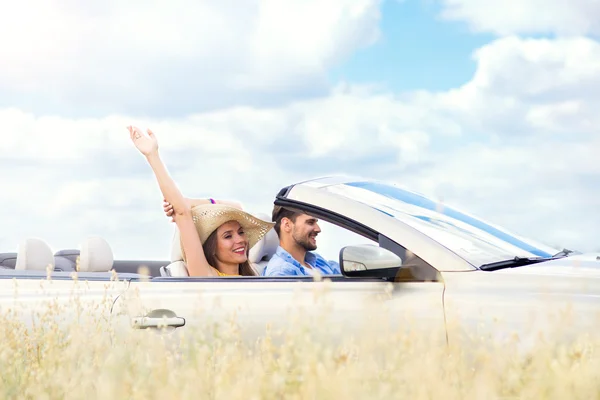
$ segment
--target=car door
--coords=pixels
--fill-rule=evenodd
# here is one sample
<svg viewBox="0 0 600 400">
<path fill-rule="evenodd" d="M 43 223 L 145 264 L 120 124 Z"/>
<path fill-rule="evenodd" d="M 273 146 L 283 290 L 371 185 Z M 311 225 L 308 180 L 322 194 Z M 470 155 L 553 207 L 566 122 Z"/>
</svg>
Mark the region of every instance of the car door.
<svg viewBox="0 0 600 400">
<path fill-rule="evenodd" d="M 309 332 L 316 338 L 337 341 L 348 335 L 357 335 L 392 328 L 422 329 L 423 333 L 432 334 L 441 340 L 445 340 L 443 310 L 441 304 L 443 285 L 439 282 L 418 283 L 408 282 L 391 284 L 378 279 L 334 277 L 319 281 L 309 277 L 304 278 L 288 277 L 276 278 L 260 277 L 250 278 L 225 277 L 221 278 L 155 278 L 149 281 L 132 281 L 126 293 L 119 297 L 115 305 L 114 312 L 128 328 L 154 332 L 169 332 L 176 337 L 183 333 L 188 337 L 235 337 L 250 342 L 269 336 L 275 341 L 279 340 L 286 334 L 303 331 Z"/>
</svg>

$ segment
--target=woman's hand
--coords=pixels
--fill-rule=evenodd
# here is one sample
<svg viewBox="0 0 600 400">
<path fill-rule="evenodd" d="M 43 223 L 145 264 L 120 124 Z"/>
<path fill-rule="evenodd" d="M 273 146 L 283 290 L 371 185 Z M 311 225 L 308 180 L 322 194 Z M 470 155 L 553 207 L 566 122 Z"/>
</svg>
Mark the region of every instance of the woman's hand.
<svg viewBox="0 0 600 400">
<path fill-rule="evenodd" d="M 127 129 L 129 130 L 131 139 L 136 147 L 144 156 L 148 156 L 157 153 L 158 149 L 158 143 L 156 137 L 150 129 L 147 130 L 147 136 L 137 127 L 129 126 Z"/>
<path fill-rule="evenodd" d="M 171 218 L 171 222 L 175 222 L 176 215 L 174 211 L 173 205 L 163 198 L 163 209 L 167 218 Z M 204 204 L 210 204 L 209 200 L 205 199 L 191 199 L 185 198 L 185 202 L 187 207 L 192 208 L 197 205 Z M 234 201 L 220 200 L 215 200 L 215 203 L 227 205 L 238 209 L 243 210 L 242 204 Z"/>
<path fill-rule="evenodd" d="M 163 199 L 163 208 L 166 215 L 166 216 L 171 218 L 171 222 L 175 222 L 175 215 L 173 207 L 166 199 Z"/>
<path fill-rule="evenodd" d="M 164 198 L 163 199 L 163 209 L 165 213 L 168 218 L 171 218 L 171 222 L 175 222 L 176 214 L 174 211 L 174 209 L 173 205 Z M 192 208 L 195 204 L 193 200 L 185 198 L 184 200 L 186 205 L 188 208 Z"/>
</svg>

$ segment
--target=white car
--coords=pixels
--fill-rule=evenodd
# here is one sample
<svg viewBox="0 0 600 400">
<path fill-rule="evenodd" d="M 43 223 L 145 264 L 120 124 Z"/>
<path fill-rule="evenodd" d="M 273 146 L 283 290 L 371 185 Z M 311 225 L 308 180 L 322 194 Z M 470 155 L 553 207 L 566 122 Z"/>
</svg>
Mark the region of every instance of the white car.
<svg viewBox="0 0 600 400">
<path fill-rule="evenodd" d="M 26 240 L 15 258 L 16 266 L 0 269 L 1 305 L 28 303 L 33 310 L 41 302 L 58 298 L 66 305 L 75 285 L 84 302 L 104 301 L 109 304 L 109 313 L 129 329 L 168 327 L 177 332 L 214 322 L 226 322 L 233 314 L 251 340 L 264 332 L 266 326 L 283 326 L 294 310 L 302 310 L 307 320 L 325 313 L 339 334 L 359 328 L 373 316 L 372 311 L 385 309 L 387 321 L 401 327 L 411 320 L 411 327 L 444 342 L 458 341 L 468 336 L 490 335 L 496 338 L 507 338 L 515 332 L 534 341 L 540 331 L 549 332 L 556 318 L 572 313 L 567 335 L 597 332 L 596 316 L 600 310 L 600 255 L 562 251 L 517 235 L 463 212 L 392 184 L 345 177 L 326 177 L 290 185 L 279 192 L 273 203 L 307 213 L 364 237 L 364 243 L 342 247 L 338 256 L 343 275 L 316 277 L 229 277 L 197 278 L 187 277 L 175 235 L 172 256 L 170 262 L 114 261 L 107 241 L 91 237 L 78 252 L 70 250 L 70 258 L 80 256 L 76 282 L 72 265 L 56 270 L 59 257 L 64 264 L 65 252 L 54 254 L 42 240 Z M 261 272 L 278 246 L 276 232 L 271 232 L 250 251 L 251 261 Z M 131 272 L 141 264 L 150 266 L 147 275 Z M 13 280 L 26 297 L 15 297 Z M 38 287 L 50 275 L 53 283 Z"/>
</svg>

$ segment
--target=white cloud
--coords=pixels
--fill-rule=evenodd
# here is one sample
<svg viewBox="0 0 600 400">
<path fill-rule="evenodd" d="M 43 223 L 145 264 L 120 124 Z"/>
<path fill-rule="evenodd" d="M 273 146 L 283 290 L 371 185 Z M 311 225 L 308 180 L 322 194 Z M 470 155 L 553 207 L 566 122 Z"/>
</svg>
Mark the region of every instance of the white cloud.
<svg viewBox="0 0 600 400">
<path fill-rule="evenodd" d="M 444 201 L 464 208 L 477 215 L 524 235 L 544 241 L 551 245 L 573 247 L 583 250 L 600 251 L 600 244 L 597 240 L 597 229 L 600 219 L 595 212 L 599 205 L 600 188 L 595 184 L 600 178 L 600 164 L 597 160 L 596 150 L 600 145 L 598 137 L 584 140 L 575 136 L 571 141 L 535 136 L 530 140 L 521 141 L 517 144 L 504 143 L 501 147 L 484 144 L 468 144 L 450 153 L 437 155 L 444 158 L 440 162 L 422 170 L 407 180 L 408 185 L 438 194 Z"/>
<path fill-rule="evenodd" d="M 392 180 L 440 197 L 489 220 L 550 243 L 587 250 L 598 250 L 596 240 L 600 217 L 592 213 L 598 208 L 600 168 L 594 150 L 600 147 L 594 128 L 600 125 L 596 104 L 600 103 L 600 91 L 588 89 L 600 86 L 598 43 L 584 38 L 554 41 L 517 39 L 513 37 L 492 42 L 477 52 L 478 69 L 472 80 L 462 87 L 443 93 L 418 92 L 399 95 L 341 84 L 319 99 L 303 99 L 277 106 L 227 107 L 180 117 L 135 118 L 123 115 L 88 118 L 44 117 L 14 109 L 0 110 L 3 128 L 0 132 L 0 167 L 11 174 L 3 174 L 3 191 L 0 197 L 0 249 L 13 249 L 22 237 L 36 235 L 46 238 L 55 249 L 73 247 L 88 234 L 101 234 L 109 240 L 118 257 L 167 258 L 172 228 L 162 214 L 161 196 L 148 165 L 130 144 L 125 127 L 129 122 L 152 127 L 159 138 L 164 159 L 183 192 L 190 196 L 240 199 L 250 210 L 270 213 L 273 197 L 282 186 L 313 176 L 344 172 Z M 320 246 L 327 252 L 325 231 Z"/>
<path fill-rule="evenodd" d="M 596 111 L 600 105 L 600 43 L 586 38 L 577 38 L 553 40 L 541 39 L 521 39 L 514 37 L 507 37 L 495 41 L 477 50 L 475 56 L 478 67 L 473 79 L 463 86 L 437 96 L 442 108 L 453 112 L 455 117 L 460 118 L 463 129 L 484 134 L 511 135 L 519 137 L 536 133 L 545 137 L 551 134 L 578 135 L 594 135 L 600 123 L 600 115 Z"/>
<path fill-rule="evenodd" d="M 543 34 L 556 33 L 562 35 L 583 35 L 600 33 L 600 21 L 597 17 L 600 13 L 600 3 L 595 0 L 507 0 L 499 2 L 495 2 L 476 0 L 441 0 L 443 8 L 441 14 L 444 19 L 466 22 L 471 29 L 478 32 L 491 32 L 499 35 L 522 34 Z"/>
<path fill-rule="evenodd" d="M 444 93 L 430 94 L 427 102 L 436 104 L 440 112 L 458 122 L 466 134 L 450 148 L 446 147 L 430 153 L 430 166 L 417 172 L 409 183 L 441 195 L 448 201 L 457 202 L 477 214 L 522 233 L 542 239 L 551 244 L 576 247 L 585 250 L 600 250 L 596 237 L 600 218 L 592 213 L 598 208 L 600 168 L 595 150 L 600 146 L 598 137 L 600 94 L 600 43 L 584 38 L 550 40 L 509 37 L 494 41 L 475 52 L 478 67 L 473 79 L 461 87 Z"/>
<path fill-rule="evenodd" d="M 242 200 L 249 209 L 270 214 L 274 197 L 281 187 L 316 174 L 327 173 L 345 160 L 348 166 L 356 165 L 366 156 L 380 158 L 378 165 L 385 165 L 380 152 L 388 152 L 392 163 L 415 164 L 418 160 L 406 161 L 428 146 L 428 135 L 424 131 L 433 126 L 440 130 L 444 121 L 424 120 L 416 108 L 394 101 L 386 95 L 365 95 L 341 88 L 325 99 L 301 102 L 283 107 L 265 109 L 235 108 L 194 115 L 188 118 L 132 120 L 124 117 L 108 117 L 101 119 L 70 119 L 55 117 L 39 117 L 13 109 L 0 111 L 0 117 L 8 128 L 0 133 L 0 139 L 5 145 L 0 150 L 0 155 L 12 172 L 5 185 L 10 189 L 2 197 L 0 205 L 12 210 L 2 226 L 15 237 L 37 235 L 49 238 L 55 248 L 73 247 L 87 234 L 96 233 L 109 237 L 118 256 L 161 257 L 169 253 L 157 243 L 167 243 L 171 230 L 161 212 L 161 195 L 149 168 L 130 142 L 125 126 L 130 123 L 151 127 L 158 137 L 165 162 L 184 193 L 191 197 L 232 198 Z M 321 136 L 329 144 L 320 150 Z"/>
<path fill-rule="evenodd" d="M 378 38 L 379 0 L 290 1 L 260 0 L 242 2 L 181 0 L 169 2 L 112 1 L 99 3 L 85 3 L 29 0 L 4 7 L 0 17 L 0 51 L 3 61 L 0 65 L 0 105 L 15 106 L 28 110 L 99 116 L 117 112 L 139 115 L 183 115 L 203 109 L 246 103 L 274 102 L 326 90 L 326 71 L 360 47 L 368 45 Z"/>
<path fill-rule="evenodd" d="M 600 70 L 600 44 L 592 39 L 581 37 L 551 40 L 547 39 L 522 39 L 512 36 L 495 41 L 476 51 L 475 57 L 479 62 L 479 68 L 472 82 L 480 88 L 501 95 L 534 99 L 539 95 L 543 95 L 545 99 L 556 100 L 557 97 L 590 95 L 595 96 L 599 84 L 598 77 Z"/>
</svg>

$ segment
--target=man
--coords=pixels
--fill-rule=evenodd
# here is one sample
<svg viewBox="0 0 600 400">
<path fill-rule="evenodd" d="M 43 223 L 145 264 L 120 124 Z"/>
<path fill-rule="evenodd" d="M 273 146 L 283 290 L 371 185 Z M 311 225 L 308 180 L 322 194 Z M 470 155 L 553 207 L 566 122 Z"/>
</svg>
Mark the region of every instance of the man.
<svg viewBox="0 0 600 400">
<path fill-rule="evenodd" d="M 275 205 L 271 219 L 275 222 L 274 228 L 279 237 L 280 243 L 275 253 L 268 263 L 263 273 L 264 276 L 314 275 L 317 270 L 321 275 L 341 274 L 338 264 L 332 261 L 327 261 L 321 256 L 313 251 L 317 249 L 316 238 L 321 231 L 317 219 L 307 214 L 295 212 Z"/>
</svg>

